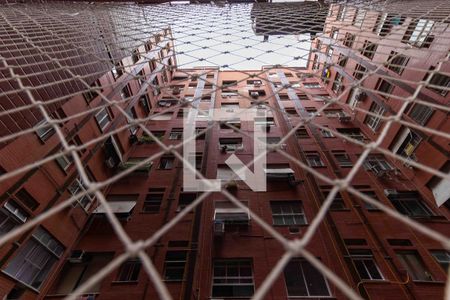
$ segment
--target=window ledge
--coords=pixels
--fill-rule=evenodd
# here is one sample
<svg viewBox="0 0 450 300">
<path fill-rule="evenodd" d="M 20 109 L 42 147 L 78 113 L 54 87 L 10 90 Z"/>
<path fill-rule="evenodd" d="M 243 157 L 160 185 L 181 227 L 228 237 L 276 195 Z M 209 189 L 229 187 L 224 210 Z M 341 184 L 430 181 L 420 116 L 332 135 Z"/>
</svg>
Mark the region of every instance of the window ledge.
<svg viewBox="0 0 450 300">
<path fill-rule="evenodd" d="M 330 212 L 348 212 L 352 210 L 349 208 L 344 208 L 342 209 L 329 209 Z"/>
<path fill-rule="evenodd" d="M 417 280 L 412 280 L 413 283 L 421 285 L 425 285 L 429 284 L 434 285 L 443 285 L 443 286 L 447 283 L 444 281 L 436 281 L 432 280 L 434 281 Z"/>
</svg>

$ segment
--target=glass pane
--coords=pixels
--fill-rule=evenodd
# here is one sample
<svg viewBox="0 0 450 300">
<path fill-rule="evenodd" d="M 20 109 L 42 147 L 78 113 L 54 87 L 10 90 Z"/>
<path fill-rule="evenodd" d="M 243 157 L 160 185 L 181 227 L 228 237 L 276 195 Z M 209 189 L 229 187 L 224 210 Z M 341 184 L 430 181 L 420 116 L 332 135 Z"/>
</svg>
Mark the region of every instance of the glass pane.
<svg viewBox="0 0 450 300">
<path fill-rule="evenodd" d="M 303 261 L 302 264 L 305 277 L 307 284 L 308 291 L 310 296 L 328 296 L 329 294 L 328 288 L 325 280 L 321 273 L 307 261 Z"/>
<path fill-rule="evenodd" d="M 308 294 L 302 272 L 300 263 L 297 261 L 290 261 L 284 270 L 284 276 L 289 296 L 307 296 Z"/>
</svg>

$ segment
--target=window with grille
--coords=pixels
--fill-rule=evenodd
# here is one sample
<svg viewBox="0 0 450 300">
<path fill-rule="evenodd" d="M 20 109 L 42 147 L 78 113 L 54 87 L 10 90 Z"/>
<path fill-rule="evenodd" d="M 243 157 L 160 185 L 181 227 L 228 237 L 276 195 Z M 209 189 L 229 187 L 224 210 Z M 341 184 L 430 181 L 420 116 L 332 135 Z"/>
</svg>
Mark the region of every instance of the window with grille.
<svg viewBox="0 0 450 300">
<path fill-rule="evenodd" d="M 393 153 L 394 153 L 407 158 L 415 159 L 414 153 L 416 149 L 420 143 L 422 139 L 418 134 L 418 133 L 406 127 L 400 130 L 390 147 Z"/>
<path fill-rule="evenodd" d="M 324 162 L 321 159 L 320 153 L 311 151 L 312 152 L 306 152 L 306 159 L 309 166 L 314 167 L 321 167 L 325 166 Z"/>
<path fill-rule="evenodd" d="M 348 154 L 343 151 L 333 151 L 333 155 L 338 163 L 340 167 L 346 168 L 348 167 L 352 167 L 353 165 L 353 164 Z"/>
<path fill-rule="evenodd" d="M 339 54 L 338 61 L 338 65 L 342 67 L 345 67 L 348 61 L 348 56 L 342 55 L 344 54 Z"/>
<path fill-rule="evenodd" d="M 430 76 L 431 76 L 429 83 L 426 87 L 431 90 L 439 94 L 444 97 L 447 95 L 450 89 L 450 76 L 445 75 L 439 72 L 431 73 L 435 68 L 431 67 L 429 72 L 423 80 L 427 80 L 429 75 Z"/>
<path fill-rule="evenodd" d="M 226 152 L 234 152 L 237 150 L 243 149 L 243 145 L 242 138 L 219 138 L 219 150 Z"/>
<path fill-rule="evenodd" d="M 413 107 L 409 113 L 409 116 L 415 121 L 419 124 L 424 126 L 427 123 L 434 111 L 431 107 L 422 104 L 416 103 Z"/>
<path fill-rule="evenodd" d="M 49 275 L 53 268 L 53 267 L 61 257 L 64 251 L 64 246 L 44 229 L 42 227 L 38 227 L 27 241 L 23 243 L 15 255 L 6 266 L 3 271 L 7 274 L 19 281 L 35 289 L 40 289 L 43 283 Z"/>
<path fill-rule="evenodd" d="M 132 259 L 125 261 L 120 267 L 115 282 L 134 282 L 138 281 L 138 279 L 141 267 L 141 263 L 139 259 Z"/>
<path fill-rule="evenodd" d="M 164 265 L 163 279 L 167 281 L 181 281 L 184 279 L 185 267 L 186 264 L 188 251 L 184 250 L 179 251 L 167 251 L 166 253 Z"/>
<path fill-rule="evenodd" d="M 308 138 L 309 138 L 309 135 L 307 129 L 303 126 L 302 126 L 296 130 L 296 137 L 301 139 Z"/>
<path fill-rule="evenodd" d="M 55 132 L 54 128 L 44 119 L 42 120 L 36 124 L 36 127 L 41 127 L 35 131 L 40 140 L 43 142 L 50 138 Z"/>
<path fill-rule="evenodd" d="M 326 280 L 323 276 L 320 271 L 315 268 L 311 263 L 304 259 L 298 258 L 293 258 L 286 266 L 284 270 L 284 276 L 289 298 L 290 297 L 327 297 L 331 296 L 328 284 Z"/>
<path fill-rule="evenodd" d="M 337 192 L 330 207 L 330 210 L 335 211 L 346 210 L 346 206 L 343 198 L 340 192 Z M 324 202 L 325 201 L 332 188 L 332 186 L 320 186 L 320 190 L 323 197 Z"/>
<path fill-rule="evenodd" d="M 338 94 L 342 91 L 343 87 L 342 83 L 343 79 L 343 75 L 337 72 L 335 78 L 335 79 L 332 86 L 332 91 L 337 94 Z"/>
<path fill-rule="evenodd" d="M 358 190 L 360 190 L 361 193 L 369 197 L 374 200 L 379 201 L 379 199 L 376 193 L 372 190 L 361 190 L 359 187 Z M 363 200 L 362 200 L 364 207 L 369 211 L 373 211 L 371 212 L 378 211 L 380 210 L 375 206 Z"/>
<path fill-rule="evenodd" d="M 181 140 L 183 136 L 183 128 L 173 128 L 170 133 L 169 135 L 169 139 L 172 140 Z"/>
<path fill-rule="evenodd" d="M 4 235 L 16 227 L 22 224 L 28 220 L 29 214 L 22 208 L 16 203 L 12 200 L 8 200 L 0 209 L 0 236 Z"/>
<path fill-rule="evenodd" d="M 80 193 L 84 192 L 88 190 L 88 188 L 83 181 L 82 181 L 80 177 L 78 177 L 69 185 L 68 190 L 70 194 L 74 196 Z M 94 196 L 91 194 L 86 194 L 76 200 L 75 204 L 77 203 L 86 211 L 88 211 L 94 200 Z"/>
<path fill-rule="evenodd" d="M 433 257 L 443 269 L 444 271 L 448 272 L 450 264 L 450 254 L 448 251 L 442 250 L 434 250 L 430 252 Z"/>
<path fill-rule="evenodd" d="M 95 118 L 100 129 L 103 132 L 106 128 L 111 122 L 111 120 L 112 120 L 107 108 L 104 108 L 102 109 L 96 113 Z"/>
<path fill-rule="evenodd" d="M 423 19 L 416 19 L 411 21 L 402 39 L 402 42 L 410 44 L 417 47 L 421 47 L 428 48 L 433 40 L 433 36 L 432 38 L 431 33 L 435 22 L 431 20 Z"/>
<path fill-rule="evenodd" d="M 347 32 L 345 35 L 343 43 L 343 45 L 347 47 L 352 48 L 353 44 L 355 40 L 356 36 L 355 34 L 350 34 L 352 33 Z"/>
<path fill-rule="evenodd" d="M 98 93 L 102 91 L 101 86 L 101 84 L 99 80 L 97 80 L 90 86 L 89 90 L 83 93 L 83 96 L 88 104 L 89 103 L 98 95 Z"/>
<path fill-rule="evenodd" d="M 382 154 L 369 154 L 364 162 L 364 166 L 366 170 L 370 171 L 377 172 L 381 170 L 388 171 L 393 169 L 392 167 L 385 158 Z"/>
<path fill-rule="evenodd" d="M 403 267 L 408 273 L 414 281 L 433 281 L 431 274 L 426 267 L 423 262 L 417 251 L 413 250 L 397 250 L 396 253 L 397 258 L 400 262 Z"/>
<path fill-rule="evenodd" d="M 396 210 L 404 215 L 414 218 L 429 217 L 435 215 L 428 207 L 424 202 L 422 198 L 418 192 L 400 191 L 395 192 L 397 193 L 390 194 L 387 196 L 388 198 L 396 209 Z"/>
<path fill-rule="evenodd" d="M 362 141 L 366 140 L 366 138 L 359 128 L 337 128 L 336 130 L 340 133 L 350 138 Z"/>
<path fill-rule="evenodd" d="M 365 19 L 367 12 L 366 10 L 357 8 L 354 17 L 352 24 L 357 27 L 362 27 L 362 25 Z"/>
<path fill-rule="evenodd" d="M 335 137 L 333 133 L 332 134 L 331 130 L 325 129 L 320 129 L 320 130 L 322 137 L 327 138 L 331 138 Z"/>
<path fill-rule="evenodd" d="M 374 115 L 367 114 L 367 115 L 364 121 L 365 124 L 374 131 L 375 131 L 379 128 L 380 124 L 381 118 L 385 112 L 385 109 L 380 105 L 373 101 L 370 107 L 369 112 L 373 114 Z"/>
<path fill-rule="evenodd" d="M 165 188 L 150 188 L 145 198 L 143 205 L 142 211 L 148 213 L 157 213 L 161 210 L 160 209 L 164 196 Z"/>
<path fill-rule="evenodd" d="M 169 170 L 173 168 L 174 164 L 175 158 L 171 156 L 166 156 L 168 157 L 162 157 L 160 160 L 159 167 L 157 167 L 161 170 Z"/>
<path fill-rule="evenodd" d="M 381 93 L 377 94 L 380 96 L 387 99 L 392 92 L 394 88 L 394 86 L 385 80 L 384 79 L 380 79 L 377 84 L 376 90 L 380 91 Z M 381 94 L 382 93 L 384 94 Z"/>
<path fill-rule="evenodd" d="M 408 63 L 409 59 L 407 56 L 398 53 L 394 51 L 391 51 L 390 55 L 387 61 L 387 68 L 396 73 L 400 75 L 404 72 L 403 71 Z"/>
<path fill-rule="evenodd" d="M 304 213 L 302 203 L 299 201 L 271 201 L 270 203 L 272 214 L 273 224 L 279 226 L 303 225 L 307 224 L 306 217 Z"/>
<path fill-rule="evenodd" d="M 358 80 L 362 79 L 363 77 L 367 72 L 367 68 L 359 64 L 357 64 L 355 68 L 355 70 L 353 74 L 353 77 Z"/>
<path fill-rule="evenodd" d="M 235 298 L 248 298 L 252 296 L 254 292 L 254 283 L 251 259 L 222 259 L 213 261 L 213 272 L 212 293 L 212 297 Z"/>
<path fill-rule="evenodd" d="M 367 40 L 366 40 L 361 51 L 361 54 L 366 57 L 372 60 L 377 50 L 378 45 Z"/>
<path fill-rule="evenodd" d="M 359 276 L 361 280 L 383 280 L 383 277 L 376 263 L 372 253 L 370 250 L 362 249 L 350 249 L 349 251 L 350 257 L 355 266 Z"/>
</svg>

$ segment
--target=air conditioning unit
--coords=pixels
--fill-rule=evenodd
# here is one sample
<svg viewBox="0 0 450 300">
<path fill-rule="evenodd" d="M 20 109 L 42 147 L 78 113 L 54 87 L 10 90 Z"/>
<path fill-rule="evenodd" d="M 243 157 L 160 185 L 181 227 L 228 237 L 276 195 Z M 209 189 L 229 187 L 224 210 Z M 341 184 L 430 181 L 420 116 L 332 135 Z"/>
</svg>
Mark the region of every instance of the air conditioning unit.
<svg viewBox="0 0 450 300">
<path fill-rule="evenodd" d="M 261 86 L 261 82 L 254 82 L 253 86 L 254 84 L 254 87 L 260 87 Z"/>
<path fill-rule="evenodd" d="M 259 93 L 257 92 L 250 92 L 250 96 L 253 98 L 258 98 L 259 97 Z"/>
<path fill-rule="evenodd" d="M 107 167 L 112 169 L 115 168 L 116 164 L 114 158 L 112 157 L 110 157 L 106 159 L 105 162 L 105 163 Z"/>
<path fill-rule="evenodd" d="M 68 261 L 72 263 L 81 263 L 83 260 L 85 253 L 85 251 L 81 250 L 73 250 L 68 258 Z"/>
<path fill-rule="evenodd" d="M 394 196 L 398 194 L 398 193 L 396 189 L 384 189 L 384 192 L 385 196 L 389 197 L 390 196 Z"/>
<path fill-rule="evenodd" d="M 224 234 L 225 230 L 225 222 L 223 221 L 214 221 L 214 229 L 213 227 L 214 235 L 217 236 L 222 236 Z"/>
</svg>

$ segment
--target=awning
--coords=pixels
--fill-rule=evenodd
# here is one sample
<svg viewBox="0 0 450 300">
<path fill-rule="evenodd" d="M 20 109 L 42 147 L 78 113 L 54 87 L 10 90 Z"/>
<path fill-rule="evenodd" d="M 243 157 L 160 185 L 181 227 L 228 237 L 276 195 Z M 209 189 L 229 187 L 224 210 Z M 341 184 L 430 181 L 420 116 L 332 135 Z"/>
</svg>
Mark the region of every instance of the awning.
<svg viewBox="0 0 450 300">
<path fill-rule="evenodd" d="M 129 214 L 136 204 L 136 201 L 114 201 L 112 202 L 108 202 L 108 204 L 113 212 L 113 213 L 118 214 Z M 106 212 L 105 206 L 101 205 L 95 209 L 94 212 L 96 214 L 105 214 Z"/>
</svg>

